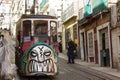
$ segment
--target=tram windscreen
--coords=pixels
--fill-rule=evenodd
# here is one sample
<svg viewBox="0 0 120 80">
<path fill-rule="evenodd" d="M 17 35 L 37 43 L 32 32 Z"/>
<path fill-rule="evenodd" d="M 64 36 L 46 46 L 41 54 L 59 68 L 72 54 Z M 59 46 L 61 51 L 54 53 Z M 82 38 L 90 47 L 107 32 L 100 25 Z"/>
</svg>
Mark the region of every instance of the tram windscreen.
<svg viewBox="0 0 120 80">
<path fill-rule="evenodd" d="M 35 42 L 45 42 L 48 38 L 47 31 L 48 27 L 46 26 L 48 26 L 48 22 L 47 21 L 35 20 L 34 23 L 34 35 L 35 37 L 34 38 Z"/>
</svg>

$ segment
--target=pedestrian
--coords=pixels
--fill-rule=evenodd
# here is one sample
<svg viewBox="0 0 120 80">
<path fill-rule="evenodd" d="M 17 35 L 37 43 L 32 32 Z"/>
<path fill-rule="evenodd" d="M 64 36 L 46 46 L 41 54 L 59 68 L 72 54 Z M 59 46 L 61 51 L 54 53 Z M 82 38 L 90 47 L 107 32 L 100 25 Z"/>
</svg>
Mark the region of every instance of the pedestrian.
<svg viewBox="0 0 120 80">
<path fill-rule="evenodd" d="M 60 40 L 59 45 L 59 52 L 62 53 L 62 42 Z"/>
<path fill-rule="evenodd" d="M 67 47 L 68 51 L 67 53 L 68 57 L 68 63 L 70 63 L 74 64 L 75 63 L 74 60 L 74 55 L 75 57 L 74 52 L 76 48 L 74 43 L 70 37 L 69 39 Z"/>
</svg>

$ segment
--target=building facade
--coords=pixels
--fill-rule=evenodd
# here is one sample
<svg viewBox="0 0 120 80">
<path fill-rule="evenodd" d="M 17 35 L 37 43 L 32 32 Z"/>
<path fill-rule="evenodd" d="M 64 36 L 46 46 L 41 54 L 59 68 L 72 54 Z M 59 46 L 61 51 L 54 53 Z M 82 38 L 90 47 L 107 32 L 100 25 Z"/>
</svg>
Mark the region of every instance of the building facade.
<svg viewBox="0 0 120 80">
<path fill-rule="evenodd" d="M 99 64 L 101 66 L 105 67 L 109 67 L 118 68 L 118 64 L 120 63 L 120 48 L 119 50 L 120 44 L 120 29 L 119 24 L 120 26 L 119 18 L 119 14 L 120 4 L 119 0 L 111 1 L 113 0 L 100 0 L 96 2 L 93 1 L 95 0 L 83 0 L 83 7 L 79 7 L 79 13 L 78 28 L 78 33 L 80 49 L 80 58 L 82 61 L 91 62 L 96 63 L 94 64 Z"/>
<path fill-rule="evenodd" d="M 65 1 L 63 5 L 62 20 L 62 39 L 63 47 L 63 51 L 65 51 L 67 46 L 67 42 L 70 36 L 72 38 L 76 44 L 78 44 L 78 26 L 77 28 L 78 24 L 77 22 L 78 10 L 78 0 L 72 0 L 71 3 L 68 3 L 68 0 L 66 3 Z M 69 6 L 66 6 L 67 5 Z"/>
<path fill-rule="evenodd" d="M 110 30 L 111 23 L 111 19 L 110 14 L 111 14 L 110 10 L 108 6 L 108 0 L 102 0 L 102 1 L 100 0 L 96 2 L 92 0 L 84 0 L 83 3 L 84 1 L 83 12 L 84 18 L 80 19 L 78 22 L 79 41 L 80 49 L 81 57 L 80 55 L 81 60 L 89 62 L 93 62 L 93 63 L 101 65 L 99 66 L 109 67 L 113 67 L 113 54 L 111 50 L 112 48 L 111 43 L 112 45 L 111 38 L 111 28 Z"/>
<path fill-rule="evenodd" d="M 112 43 L 112 47 L 113 57 L 113 67 L 117 68 L 120 66 L 118 66 L 120 62 L 120 11 L 119 13 L 120 7 L 120 1 L 116 2 L 118 3 L 113 2 L 112 4 L 111 2 L 111 32 L 112 40 L 111 38 Z"/>
</svg>

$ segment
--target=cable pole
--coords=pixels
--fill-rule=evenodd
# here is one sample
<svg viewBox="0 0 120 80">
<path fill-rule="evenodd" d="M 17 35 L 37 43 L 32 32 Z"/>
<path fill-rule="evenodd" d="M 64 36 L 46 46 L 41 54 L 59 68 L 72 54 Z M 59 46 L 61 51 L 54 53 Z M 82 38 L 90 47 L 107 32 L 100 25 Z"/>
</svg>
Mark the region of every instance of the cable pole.
<svg viewBox="0 0 120 80">
<path fill-rule="evenodd" d="M 27 11 L 27 0 L 25 0 L 25 15 Z"/>
</svg>

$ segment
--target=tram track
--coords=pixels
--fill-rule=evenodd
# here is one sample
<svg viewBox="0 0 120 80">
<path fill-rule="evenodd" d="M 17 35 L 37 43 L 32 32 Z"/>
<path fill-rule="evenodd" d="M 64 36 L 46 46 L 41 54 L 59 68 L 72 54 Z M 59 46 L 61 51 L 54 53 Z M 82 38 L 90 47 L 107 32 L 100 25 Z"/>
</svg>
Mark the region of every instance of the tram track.
<svg viewBox="0 0 120 80">
<path fill-rule="evenodd" d="M 108 79 L 104 78 L 101 76 L 99 76 L 92 73 L 94 72 L 90 72 L 82 69 L 80 69 L 77 71 L 73 70 L 72 73 L 77 74 L 78 74 L 84 78 L 86 80 L 111 80 L 113 79 Z"/>
<path fill-rule="evenodd" d="M 118 78 L 104 73 L 103 72 L 99 72 L 95 70 L 91 69 L 87 67 L 81 66 L 72 66 L 74 65 L 70 66 L 71 67 L 74 69 L 76 69 L 72 71 L 75 71 L 72 73 L 74 73 L 78 74 L 82 76 L 88 80 L 119 80 Z M 75 70 L 77 69 L 75 68 L 78 68 L 76 72 Z M 113 79 L 113 78 L 114 78 L 115 79 Z"/>
<path fill-rule="evenodd" d="M 77 64 L 73 65 L 70 64 L 62 66 L 65 68 L 61 70 L 64 71 L 69 75 L 71 75 L 74 76 L 72 77 L 70 76 L 70 79 L 72 80 L 72 78 L 74 79 L 76 80 L 76 78 L 73 78 L 74 77 L 78 77 L 78 78 L 81 77 L 82 79 L 83 80 L 114 80 L 110 78 L 112 77 L 108 77 L 110 76 L 102 73 L 100 73 L 95 71 L 83 66 Z M 65 60 L 62 60 L 63 64 L 64 62 L 63 61 Z M 118 79 L 113 79 L 116 80 Z M 69 68 L 68 69 L 68 67 L 69 67 Z M 77 74 L 79 75 L 76 75 Z M 64 80 L 65 80 L 65 79 L 64 78 Z M 81 79 L 79 79 L 79 80 L 80 80 Z"/>
<path fill-rule="evenodd" d="M 112 80 L 112 79 L 106 76 L 100 75 L 100 74 L 87 71 L 81 69 L 80 71 L 81 71 L 87 74 L 88 75 L 89 75 L 91 76 L 86 78 L 88 78 L 88 80 L 97 80 L 95 79 L 100 80 Z M 85 75 L 83 76 L 86 77 Z M 82 75 L 82 74 L 81 73 L 81 75 Z"/>
<path fill-rule="evenodd" d="M 89 67 L 77 64 L 72 65 L 74 64 L 66 64 L 68 65 L 63 65 L 64 68 L 61 70 L 64 71 L 69 75 L 72 75 L 73 76 L 73 77 L 69 76 L 71 77 L 70 78 L 71 80 L 73 79 L 71 78 L 75 79 L 76 80 L 76 79 L 78 76 L 79 79 L 81 76 L 81 80 L 120 80 L 119 78 L 108 74 L 106 74 L 100 71 L 94 70 L 96 69 L 89 68 Z M 66 61 L 61 59 L 61 63 L 62 61 L 61 65 L 62 64 L 66 62 Z M 76 77 L 76 78 L 74 78 L 73 78 L 74 77 Z"/>
</svg>

